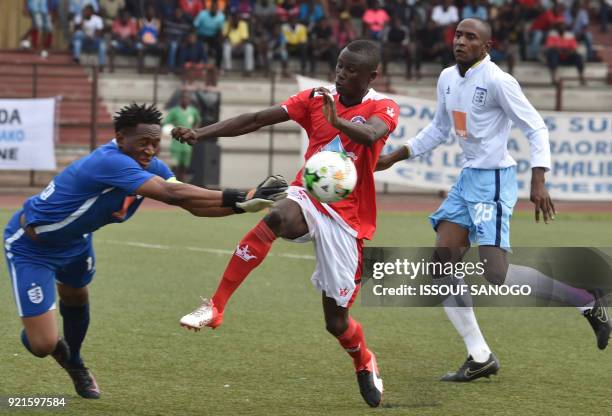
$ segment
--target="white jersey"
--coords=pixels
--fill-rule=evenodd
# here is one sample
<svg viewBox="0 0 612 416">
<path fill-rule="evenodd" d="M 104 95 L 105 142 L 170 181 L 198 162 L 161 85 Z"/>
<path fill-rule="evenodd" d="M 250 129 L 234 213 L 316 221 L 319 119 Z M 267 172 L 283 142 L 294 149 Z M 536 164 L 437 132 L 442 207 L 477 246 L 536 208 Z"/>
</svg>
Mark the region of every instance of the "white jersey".
<svg viewBox="0 0 612 416">
<path fill-rule="evenodd" d="M 490 169 L 505 168 L 516 165 L 516 161 L 509 155 L 507 144 L 512 121 L 520 128 L 529 141 L 532 167 L 542 167 L 549 171 L 551 165 L 550 154 L 549 132 L 542 118 L 524 95 L 517 81 L 509 74 L 501 70 L 488 56 L 467 71 L 464 77 L 461 76 L 457 65 L 443 70 L 438 80 L 437 89 L 437 105 L 434 118 L 431 123 L 406 143 L 411 153 L 411 158 L 430 151 L 443 142 L 450 136 L 454 136 L 462 147 L 463 168 Z"/>
</svg>

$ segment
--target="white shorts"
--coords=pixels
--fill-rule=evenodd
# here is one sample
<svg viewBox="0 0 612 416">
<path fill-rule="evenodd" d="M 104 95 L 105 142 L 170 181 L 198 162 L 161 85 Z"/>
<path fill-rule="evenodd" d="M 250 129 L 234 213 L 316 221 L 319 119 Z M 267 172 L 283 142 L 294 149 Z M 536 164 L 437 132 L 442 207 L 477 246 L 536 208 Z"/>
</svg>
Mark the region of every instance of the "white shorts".
<svg viewBox="0 0 612 416">
<path fill-rule="evenodd" d="M 350 307 L 354 300 L 359 288 L 362 266 L 362 243 L 352 235 L 334 219 L 320 212 L 311 200 L 304 188 L 293 186 L 289 186 L 287 198 L 299 204 L 308 227 L 309 232 L 303 236 L 290 241 L 300 243 L 313 241 L 315 246 L 316 268 L 310 280 L 318 290 L 325 292 L 326 296 L 335 299 L 337 305 L 343 307 Z"/>
</svg>

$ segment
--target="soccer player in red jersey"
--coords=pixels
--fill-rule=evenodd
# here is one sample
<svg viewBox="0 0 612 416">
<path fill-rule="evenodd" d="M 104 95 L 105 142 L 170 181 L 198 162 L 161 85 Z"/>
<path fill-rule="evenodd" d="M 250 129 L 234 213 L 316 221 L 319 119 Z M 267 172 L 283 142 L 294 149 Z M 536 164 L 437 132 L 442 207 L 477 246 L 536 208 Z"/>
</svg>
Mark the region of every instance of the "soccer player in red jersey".
<svg viewBox="0 0 612 416">
<path fill-rule="evenodd" d="M 320 87 L 303 91 L 291 97 L 282 104 L 259 112 L 240 115 L 196 130 L 177 127 L 171 132 L 174 138 L 191 144 L 214 137 L 237 136 L 292 119 L 306 130 L 309 140 L 305 161 L 319 151 L 330 150 L 344 153 L 353 159 L 359 178 L 354 191 L 344 200 L 331 204 L 321 203 L 309 195 L 303 187 L 301 169 L 288 190 L 288 198 L 276 202 L 266 216 L 241 240 L 224 273 L 220 283 L 212 299 L 181 319 L 181 325 L 198 330 L 206 326 L 215 328 L 221 324 L 224 310 L 229 298 L 251 271 L 261 263 L 278 237 L 297 242 L 314 241 L 316 257 L 316 268 L 311 280 L 321 292 L 326 327 L 353 359 L 361 394 L 368 405 L 375 407 L 381 404 L 383 389 L 374 354 L 367 348 L 361 325 L 349 315 L 349 309 L 359 291 L 362 268 L 362 255 L 363 239 L 371 239 L 375 231 L 376 219 L 375 187 L 373 173 L 385 141 L 397 125 L 399 108 L 396 103 L 370 88 L 370 83 L 377 77 L 380 58 L 379 46 L 371 41 L 357 40 L 347 45 L 340 54 L 337 61 L 335 85 L 329 88 Z"/>
</svg>

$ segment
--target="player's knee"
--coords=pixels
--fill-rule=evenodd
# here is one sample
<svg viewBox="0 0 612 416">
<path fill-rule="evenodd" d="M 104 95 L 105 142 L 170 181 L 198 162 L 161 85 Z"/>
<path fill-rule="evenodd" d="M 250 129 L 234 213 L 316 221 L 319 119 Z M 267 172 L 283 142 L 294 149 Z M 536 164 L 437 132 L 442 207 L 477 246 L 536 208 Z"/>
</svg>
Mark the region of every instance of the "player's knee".
<svg viewBox="0 0 612 416">
<path fill-rule="evenodd" d="M 500 285 L 504 284 L 506 278 L 507 270 L 507 265 L 496 263 L 498 264 L 485 263 L 484 269 L 485 273 L 484 278 L 489 282 L 496 285 Z"/>
<path fill-rule="evenodd" d="M 282 211 L 277 207 L 273 206 L 263 219 L 263 220 L 273 232 L 278 236 L 282 228 L 283 220 L 284 220 Z"/>
<path fill-rule="evenodd" d="M 80 288 L 70 288 L 64 287 L 59 290 L 60 297 L 63 304 L 70 307 L 76 307 L 85 305 L 89 302 L 88 297 L 88 291 L 86 287 Z"/>
<path fill-rule="evenodd" d="M 31 352 L 35 355 L 39 357 L 44 357 L 54 352 L 56 348 L 58 341 L 57 335 L 53 334 L 47 335 L 39 335 L 33 336 L 28 339 L 30 347 Z"/>
<path fill-rule="evenodd" d="M 338 319 L 333 319 L 335 320 L 327 321 L 326 324 L 326 330 L 332 335 L 336 337 L 340 336 L 345 332 L 348 327 L 348 322 Z"/>
</svg>

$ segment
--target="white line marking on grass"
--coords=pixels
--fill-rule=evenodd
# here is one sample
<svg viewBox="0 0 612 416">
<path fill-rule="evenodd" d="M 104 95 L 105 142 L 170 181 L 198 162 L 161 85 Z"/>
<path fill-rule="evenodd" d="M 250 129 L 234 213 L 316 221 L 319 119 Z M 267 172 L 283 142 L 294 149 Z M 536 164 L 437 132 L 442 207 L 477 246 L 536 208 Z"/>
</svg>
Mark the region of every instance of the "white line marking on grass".
<svg viewBox="0 0 612 416">
<path fill-rule="evenodd" d="M 235 252 L 229 250 L 208 248 L 188 246 L 184 247 L 180 246 L 174 246 L 154 244 L 140 242 L 130 241 L 109 240 L 97 239 L 95 242 L 112 244 L 159 250 L 183 250 L 199 252 L 222 255 L 230 255 Z M 314 260 L 315 256 L 311 255 L 307 255 L 287 253 L 282 253 L 278 254 L 268 254 L 272 256 L 291 259 L 304 260 Z"/>
</svg>

